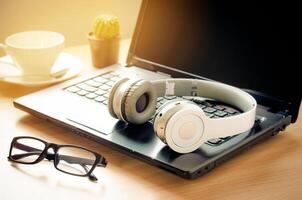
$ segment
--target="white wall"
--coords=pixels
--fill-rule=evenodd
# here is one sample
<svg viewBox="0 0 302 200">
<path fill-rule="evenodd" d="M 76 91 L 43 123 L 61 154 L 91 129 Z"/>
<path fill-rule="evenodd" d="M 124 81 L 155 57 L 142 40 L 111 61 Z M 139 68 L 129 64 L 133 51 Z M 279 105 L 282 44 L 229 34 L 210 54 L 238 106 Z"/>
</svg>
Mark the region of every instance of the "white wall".
<svg viewBox="0 0 302 200">
<path fill-rule="evenodd" d="M 66 46 L 70 46 L 82 44 L 87 44 L 86 34 L 92 30 L 93 21 L 98 14 L 114 14 L 119 18 L 121 26 L 121 36 L 125 38 L 131 37 L 133 32 L 141 2 L 141 0 L 0 0 L 0 44 L 9 35 L 16 32 L 39 29 L 56 31 L 64 34 L 66 38 Z"/>
</svg>

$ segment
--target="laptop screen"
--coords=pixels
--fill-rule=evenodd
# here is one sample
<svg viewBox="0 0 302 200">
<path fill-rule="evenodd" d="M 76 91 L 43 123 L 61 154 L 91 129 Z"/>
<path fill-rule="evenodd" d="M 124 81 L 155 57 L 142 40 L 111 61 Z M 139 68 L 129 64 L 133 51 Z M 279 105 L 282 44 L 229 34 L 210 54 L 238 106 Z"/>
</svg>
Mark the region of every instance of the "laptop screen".
<svg viewBox="0 0 302 200">
<path fill-rule="evenodd" d="M 242 88 L 258 91 L 291 103 L 298 104 L 294 109 L 301 103 L 301 91 L 292 92 L 292 88 L 298 86 L 298 79 L 296 54 L 298 33 L 298 16 L 297 6 L 282 2 L 278 3 L 273 3 L 262 1 L 221 1 L 211 0 L 207 1 L 167 0 L 147 0 L 143 2 L 132 45 L 131 52 L 136 57 L 176 69 L 214 80 L 219 81 Z"/>
</svg>

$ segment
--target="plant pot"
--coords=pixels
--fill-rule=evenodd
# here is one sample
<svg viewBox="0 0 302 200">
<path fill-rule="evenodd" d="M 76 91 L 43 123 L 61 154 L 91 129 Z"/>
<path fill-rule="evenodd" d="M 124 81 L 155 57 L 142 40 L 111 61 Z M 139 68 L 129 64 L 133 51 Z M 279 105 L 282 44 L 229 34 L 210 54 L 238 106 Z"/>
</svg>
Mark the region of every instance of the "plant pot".
<svg viewBox="0 0 302 200">
<path fill-rule="evenodd" d="M 100 68 L 114 64 L 118 63 L 119 53 L 120 43 L 120 39 L 119 37 L 110 39 L 96 39 L 92 33 L 89 33 L 88 37 L 91 51 L 92 61 L 94 67 Z"/>
</svg>

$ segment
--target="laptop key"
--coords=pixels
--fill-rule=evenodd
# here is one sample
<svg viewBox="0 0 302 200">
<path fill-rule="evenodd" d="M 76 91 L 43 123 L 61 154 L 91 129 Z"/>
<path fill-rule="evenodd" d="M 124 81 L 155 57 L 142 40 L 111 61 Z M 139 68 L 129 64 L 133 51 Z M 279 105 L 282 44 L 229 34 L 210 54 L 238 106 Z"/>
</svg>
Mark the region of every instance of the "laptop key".
<svg viewBox="0 0 302 200">
<path fill-rule="evenodd" d="M 99 77 L 93 78 L 93 80 L 103 84 L 109 81 L 109 80 L 106 79 L 102 77 L 98 76 Z"/>
<path fill-rule="evenodd" d="M 70 92 L 75 93 L 81 90 L 81 89 L 75 86 L 70 86 L 72 87 L 68 87 L 66 90 Z"/>
<path fill-rule="evenodd" d="M 207 101 L 203 101 L 203 104 L 208 107 L 213 107 L 214 106 L 211 102 L 206 100 Z M 216 110 L 216 109 L 215 108 L 215 110 Z"/>
<path fill-rule="evenodd" d="M 99 96 L 94 99 L 94 100 L 98 102 L 102 102 L 106 100 L 103 96 Z"/>
<path fill-rule="evenodd" d="M 162 105 L 167 102 L 166 100 L 162 100 L 156 103 L 160 103 L 158 104 Z"/>
<path fill-rule="evenodd" d="M 102 83 L 92 80 L 89 80 L 85 82 L 86 84 L 91 86 L 94 87 L 98 87 L 102 85 Z"/>
<path fill-rule="evenodd" d="M 207 108 L 203 109 L 204 112 L 209 113 L 213 113 L 217 110 L 211 107 L 205 107 Z"/>
<path fill-rule="evenodd" d="M 108 100 L 106 100 L 102 101 L 103 104 L 106 105 L 108 104 Z"/>
<path fill-rule="evenodd" d="M 115 83 L 114 81 L 110 81 L 105 84 L 112 87 Z"/>
<path fill-rule="evenodd" d="M 105 97 L 107 100 L 109 97 L 109 93 L 108 92 L 104 94 L 103 97 Z"/>
<path fill-rule="evenodd" d="M 94 92 L 98 89 L 97 88 L 90 86 L 84 83 L 79 83 L 81 84 L 75 85 L 78 87 L 89 92 Z"/>
<path fill-rule="evenodd" d="M 197 104 L 199 107 L 203 109 L 207 107 L 206 106 L 201 104 Z"/>
<path fill-rule="evenodd" d="M 214 114 L 219 117 L 223 117 L 227 115 L 227 113 L 223 111 L 218 110 L 218 112 L 217 110 Z"/>
<path fill-rule="evenodd" d="M 94 93 L 90 93 L 86 95 L 85 96 L 90 99 L 94 99 L 94 98 L 98 97 L 98 95 Z"/>
<path fill-rule="evenodd" d="M 237 111 L 234 109 L 230 108 L 226 108 L 224 111 L 230 114 L 235 114 Z"/>
<path fill-rule="evenodd" d="M 96 92 L 95 90 L 95 94 L 100 95 L 100 96 L 106 94 L 107 92 L 107 91 L 100 89 L 99 88 Z"/>
<path fill-rule="evenodd" d="M 116 75 L 112 73 L 108 73 L 101 76 L 104 77 L 102 78 L 109 79 L 115 76 Z"/>
<path fill-rule="evenodd" d="M 116 72 L 113 71 L 109 73 L 113 76 L 120 76 L 120 73 L 118 73 L 115 71 Z"/>
<path fill-rule="evenodd" d="M 110 80 L 115 82 L 119 80 L 121 78 L 119 76 L 115 76 L 111 78 L 110 79 Z"/>
<path fill-rule="evenodd" d="M 206 113 L 205 111 L 205 115 L 210 118 L 213 118 L 215 115 L 214 114 Z"/>
<path fill-rule="evenodd" d="M 88 95 L 86 94 L 90 93 L 85 90 L 81 90 L 77 92 L 78 95 L 83 96 Z"/>
<path fill-rule="evenodd" d="M 194 98 L 190 99 L 195 103 L 199 104 L 203 104 L 206 103 L 202 100 Z M 187 97 L 186 99 L 188 99 Z"/>
<path fill-rule="evenodd" d="M 225 109 L 225 107 L 218 105 L 214 106 L 214 108 L 218 110 L 222 110 L 221 111 Z"/>
<path fill-rule="evenodd" d="M 159 101 L 163 100 L 163 97 L 158 97 L 157 100 L 157 102 L 161 102 Z"/>
<path fill-rule="evenodd" d="M 104 84 L 100 86 L 99 89 L 106 90 L 112 89 L 111 88 L 111 87 L 107 85 Z"/>
</svg>

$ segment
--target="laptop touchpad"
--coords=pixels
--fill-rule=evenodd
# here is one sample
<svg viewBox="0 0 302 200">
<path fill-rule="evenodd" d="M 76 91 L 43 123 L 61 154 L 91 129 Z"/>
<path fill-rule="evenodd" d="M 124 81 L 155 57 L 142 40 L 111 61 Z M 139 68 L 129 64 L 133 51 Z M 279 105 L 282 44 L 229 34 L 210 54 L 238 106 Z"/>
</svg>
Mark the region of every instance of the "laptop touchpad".
<svg viewBox="0 0 302 200">
<path fill-rule="evenodd" d="M 85 112 L 85 114 L 81 113 L 74 113 L 69 117 L 67 117 L 68 120 L 78 125 L 80 125 L 80 128 L 83 128 L 83 130 L 87 129 L 87 128 L 107 135 L 108 134 L 112 133 L 113 131 L 120 130 L 126 128 L 126 124 L 122 123 L 116 123 L 120 120 L 114 119 L 116 118 L 111 117 L 107 110 L 106 111 L 104 110 L 103 112 L 99 110 L 98 112 L 91 112 L 88 116 L 87 113 L 89 112 Z"/>
</svg>

